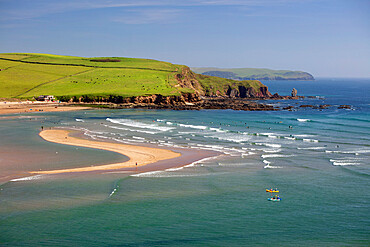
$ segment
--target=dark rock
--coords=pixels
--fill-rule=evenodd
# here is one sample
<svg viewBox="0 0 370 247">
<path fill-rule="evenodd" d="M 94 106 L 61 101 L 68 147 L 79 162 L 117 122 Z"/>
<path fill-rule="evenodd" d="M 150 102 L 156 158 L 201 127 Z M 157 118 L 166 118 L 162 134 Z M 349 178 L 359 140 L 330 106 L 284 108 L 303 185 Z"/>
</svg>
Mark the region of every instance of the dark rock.
<svg viewBox="0 0 370 247">
<path fill-rule="evenodd" d="M 272 97 L 275 99 L 279 99 L 282 97 L 277 93 L 275 93 Z"/>
<path fill-rule="evenodd" d="M 272 94 L 269 92 L 267 87 L 266 86 L 264 87 L 260 87 L 260 89 L 261 95 L 257 95 L 260 97 L 272 97 Z"/>
<path fill-rule="evenodd" d="M 238 96 L 240 95 L 238 90 L 236 89 L 232 89 L 230 86 L 227 91 L 227 95 L 232 98 L 236 97 L 240 97 Z"/>
<path fill-rule="evenodd" d="M 319 108 L 322 109 L 326 109 L 332 105 L 325 104 L 324 105 L 320 105 Z"/>
<path fill-rule="evenodd" d="M 349 105 L 341 105 L 337 108 L 340 109 L 351 109 L 351 106 Z"/>
</svg>

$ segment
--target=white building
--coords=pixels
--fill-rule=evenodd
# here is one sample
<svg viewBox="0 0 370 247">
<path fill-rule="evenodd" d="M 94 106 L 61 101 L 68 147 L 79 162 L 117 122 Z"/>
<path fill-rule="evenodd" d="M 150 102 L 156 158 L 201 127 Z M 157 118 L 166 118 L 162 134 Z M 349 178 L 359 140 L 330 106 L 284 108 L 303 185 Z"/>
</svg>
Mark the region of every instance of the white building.
<svg viewBox="0 0 370 247">
<path fill-rule="evenodd" d="M 37 97 L 37 100 L 40 101 L 54 101 L 55 99 L 53 95 L 39 95 L 41 96 Z"/>
</svg>

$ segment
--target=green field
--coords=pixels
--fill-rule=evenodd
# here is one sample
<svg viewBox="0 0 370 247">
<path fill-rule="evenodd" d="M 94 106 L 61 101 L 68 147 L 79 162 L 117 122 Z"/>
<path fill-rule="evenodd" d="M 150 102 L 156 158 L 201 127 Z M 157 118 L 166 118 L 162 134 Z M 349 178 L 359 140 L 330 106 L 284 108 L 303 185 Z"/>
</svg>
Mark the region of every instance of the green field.
<svg viewBox="0 0 370 247">
<path fill-rule="evenodd" d="M 3 71 L 0 71 L 0 97 L 19 97 L 29 90 L 38 86 L 44 83 L 52 81 L 87 70 L 87 68 L 80 67 L 66 66 L 41 65 L 33 64 L 26 64 L 14 62 L 11 64 L 7 61 L 0 60 L 0 67 Z"/>
<path fill-rule="evenodd" d="M 69 56 L 65 56 L 45 54 L 14 54 L 12 53 L 8 54 L 0 54 L 0 58 L 13 60 L 17 61 L 21 61 L 25 63 L 48 64 L 67 65 L 96 67 L 119 68 L 133 68 L 155 70 L 162 70 L 172 72 L 177 70 L 178 66 L 171 63 L 148 59 L 129 58 L 119 57 L 112 57 L 88 58 Z M 95 62 L 91 60 L 102 59 L 120 60 L 118 62 Z"/>
<path fill-rule="evenodd" d="M 155 94 L 159 92 L 163 95 L 168 95 L 177 94 L 173 87 L 170 86 L 168 82 L 168 73 L 160 71 L 141 71 L 139 74 L 137 70 L 129 69 L 121 70 L 123 69 L 103 69 L 99 68 L 90 70 L 72 77 L 68 77 L 49 83 L 40 86 L 21 96 L 30 97 L 47 93 L 50 94 L 60 96 L 60 95 L 69 96 L 88 94 L 89 95 L 104 95 L 109 94 L 120 95 L 125 97 Z"/>
<path fill-rule="evenodd" d="M 156 94 L 160 94 L 164 96 L 177 95 L 186 92 L 192 92 L 199 89 L 208 92 L 225 91 L 230 86 L 237 86 L 241 84 L 254 87 L 257 92 L 262 84 L 257 81 L 248 81 L 240 82 L 217 77 L 198 75 L 190 71 L 188 67 L 155 60 L 117 57 L 89 58 L 43 54 L 13 53 L 9 54 L 0 54 L 0 98 L 24 98 L 31 99 L 40 95 L 53 95 L 59 98 L 66 98 L 86 96 L 97 96 L 101 97 L 114 96 L 130 97 L 135 96 L 146 96 Z"/>
<path fill-rule="evenodd" d="M 124 58 L 87 58 L 39 54 L 0 54 L 0 97 L 9 98 L 15 97 L 20 98 L 29 98 L 36 97 L 43 94 L 49 94 L 57 96 L 106 95 L 118 95 L 126 97 L 144 95 L 160 94 L 165 95 L 178 95 L 183 91 L 189 91 L 186 89 L 178 89 L 174 87 L 175 82 L 174 75 L 180 71 L 184 66 L 158 61 L 146 59 Z M 90 60 L 108 60 L 108 62 L 98 62 Z"/>
</svg>

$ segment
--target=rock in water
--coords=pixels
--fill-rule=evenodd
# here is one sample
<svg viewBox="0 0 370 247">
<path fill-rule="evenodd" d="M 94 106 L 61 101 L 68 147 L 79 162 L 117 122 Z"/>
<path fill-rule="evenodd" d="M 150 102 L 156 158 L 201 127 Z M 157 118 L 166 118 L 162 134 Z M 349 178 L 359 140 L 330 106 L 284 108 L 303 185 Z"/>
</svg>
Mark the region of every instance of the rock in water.
<svg viewBox="0 0 370 247">
<path fill-rule="evenodd" d="M 294 87 L 291 93 L 291 96 L 294 97 L 298 96 L 297 95 L 297 91 Z"/>
</svg>

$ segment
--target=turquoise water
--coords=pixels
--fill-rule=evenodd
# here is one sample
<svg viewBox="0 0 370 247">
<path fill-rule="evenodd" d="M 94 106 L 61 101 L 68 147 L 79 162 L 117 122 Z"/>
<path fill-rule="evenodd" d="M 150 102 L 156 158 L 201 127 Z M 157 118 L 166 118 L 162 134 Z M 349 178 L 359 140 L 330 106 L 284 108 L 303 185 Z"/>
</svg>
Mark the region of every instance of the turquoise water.
<svg viewBox="0 0 370 247">
<path fill-rule="evenodd" d="M 288 94 L 294 86 L 301 95 L 322 96 L 326 99 L 306 99 L 293 102 L 300 104 L 333 104 L 328 110 L 300 109 L 296 111 L 260 112 L 249 112 L 225 110 L 190 111 L 136 110 L 98 110 L 62 113 L 39 113 L 40 119 L 0 119 L 1 148 L 8 146 L 20 149 L 30 157 L 22 165 L 16 160 L 11 164 L 18 164 L 13 172 L 3 169 L 10 176 L 16 171 L 21 179 L 5 182 L 0 187 L 0 244 L 7 246 L 237 246 L 247 245 L 308 246 L 366 246 L 370 244 L 369 196 L 370 162 L 370 100 L 367 94 L 370 90 L 370 80 L 330 80 L 323 79 L 313 82 L 265 82 L 273 93 Z M 56 126 L 79 129 L 91 138 L 113 140 L 125 143 L 219 151 L 220 156 L 202 160 L 182 168 L 137 174 L 117 173 L 75 174 L 55 176 L 40 176 L 28 177 L 25 172 L 40 167 L 44 168 L 76 167 L 109 162 L 125 158 L 109 152 L 46 143 L 36 135 L 41 125 L 48 127 Z M 281 202 L 269 202 L 265 189 L 270 187 L 280 189 Z M 351 104 L 354 110 L 337 109 L 340 104 Z M 47 158 L 40 160 L 34 153 L 41 149 Z M 283 106 L 294 101 L 273 101 L 272 104 Z M 1 152 L 1 163 L 7 160 L 6 152 Z M 27 143 L 21 140 L 27 136 Z"/>
</svg>

